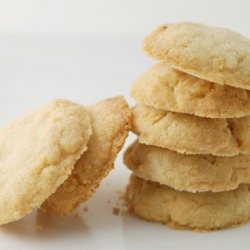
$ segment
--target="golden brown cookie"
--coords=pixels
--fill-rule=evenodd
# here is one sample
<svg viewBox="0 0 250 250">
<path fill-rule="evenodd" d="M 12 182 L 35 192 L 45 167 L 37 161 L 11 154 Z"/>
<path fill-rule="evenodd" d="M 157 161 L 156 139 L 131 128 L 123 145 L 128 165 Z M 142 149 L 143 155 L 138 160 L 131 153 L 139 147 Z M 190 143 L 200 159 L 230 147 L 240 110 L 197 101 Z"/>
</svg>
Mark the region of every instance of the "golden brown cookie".
<svg viewBox="0 0 250 250">
<path fill-rule="evenodd" d="M 172 68 L 168 65 L 164 63 L 159 63 L 154 65 L 135 81 L 132 86 L 130 94 L 136 101 L 155 108 L 172 111 L 172 112 L 187 113 L 202 117 L 215 118 L 236 118 L 250 115 L 250 91 L 236 88 L 229 86 L 224 86 L 203 80 L 179 71 Z"/>
<path fill-rule="evenodd" d="M 187 114 L 177 113 L 155 109 L 138 103 L 132 110 L 132 131 L 139 136 L 139 141 L 146 144 L 170 149 L 180 153 L 193 154 L 210 154 L 218 156 L 232 156 L 240 154 L 250 154 L 250 116 L 234 119 L 219 119 L 203 118 Z"/>
<path fill-rule="evenodd" d="M 220 84 L 233 86 L 239 88 L 250 89 L 250 40 L 243 36 L 227 29 L 219 28 L 197 23 L 185 22 L 174 24 L 166 24 L 158 28 L 144 39 L 143 47 L 147 54 L 155 59 L 167 62 L 174 67 L 179 70 L 206 80 Z"/>
<path fill-rule="evenodd" d="M 175 229 L 188 229 L 200 231 L 205 231 L 234 227 L 250 220 L 250 189 L 249 185 L 241 185 L 238 189 L 231 191 L 214 193 L 210 192 L 195 193 L 183 192 L 177 191 L 167 186 L 161 185 L 157 183 L 146 181 L 133 175 L 127 188 L 126 198 L 128 203 L 129 210 L 140 217 L 147 220 L 160 222 L 166 224 Z"/>
<path fill-rule="evenodd" d="M 38 208 L 65 180 L 70 175 L 74 165 L 81 155 L 87 149 L 87 145 L 91 132 L 90 118 L 84 107 L 65 100 L 54 100 L 43 107 L 22 116 L 16 119 L 0 129 L 0 181 L 1 185 L 0 198 L 0 224 L 3 224 L 20 219 L 32 211 L 33 208 Z"/>
<path fill-rule="evenodd" d="M 117 97 L 99 102 L 91 106 L 87 107 L 89 113 L 92 120 L 92 126 L 93 134 L 90 139 L 88 145 L 88 149 L 77 162 L 71 175 L 43 205 L 42 207 L 43 211 L 62 215 L 66 215 L 73 211 L 80 203 L 85 201 L 92 195 L 94 191 L 99 185 L 101 181 L 109 172 L 113 167 L 117 155 L 124 143 L 130 129 L 131 121 L 131 115 L 129 107 L 123 97 Z"/>
<path fill-rule="evenodd" d="M 210 155 L 188 155 L 182 154 L 162 148 L 140 144 L 137 140 L 131 145 L 129 146 L 124 154 L 124 162 L 128 168 L 132 170 L 135 175 L 144 179 L 160 183 L 160 184 L 167 185 L 179 191 L 200 192 L 208 191 L 217 192 L 232 190 L 237 188 L 241 184 L 250 184 L 250 155 L 240 155 L 232 157 L 218 157 Z"/>
</svg>

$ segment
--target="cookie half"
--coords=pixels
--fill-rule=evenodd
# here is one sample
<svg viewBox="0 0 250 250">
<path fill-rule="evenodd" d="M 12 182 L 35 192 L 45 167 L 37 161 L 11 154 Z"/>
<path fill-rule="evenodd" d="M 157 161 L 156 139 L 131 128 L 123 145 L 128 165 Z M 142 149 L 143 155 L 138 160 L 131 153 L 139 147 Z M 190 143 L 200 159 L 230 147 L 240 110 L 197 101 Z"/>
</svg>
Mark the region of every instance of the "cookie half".
<svg viewBox="0 0 250 250">
<path fill-rule="evenodd" d="M 198 192 L 210 191 L 217 192 L 232 190 L 237 188 L 241 184 L 250 184 L 250 155 L 240 155 L 232 157 L 220 157 L 209 155 L 190 155 L 182 154 L 162 148 L 140 144 L 137 140 L 133 144 L 128 147 L 124 154 L 124 162 L 128 168 L 132 170 L 135 175 L 144 179 L 160 183 L 160 184 L 167 185 L 179 191 Z"/>
<path fill-rule="evenodd" d="M 87 149 L 87 145 L 91 132 L 91 125 L 89 116 L 86 110 L 81 106 L 65 100 L 54 100 L 43 107 L 20 117 L 11 122 L 4 127 L 0 129 L 0 181 L 1 185 L 0 198 L 0 224 L 3 224 L 20 219 L 32 211 L 33 208 L 39 208 L 44 201 L 61 185 L 70 174 L 76 161 L 80 158 L 81 154 Z"/>
<path fill-rule="evenodd" d="M 174 69 L 165 63 L 159 63 L 154 65 L 135 81 L 132 86 L 130 94 L 137 101 L 146 105 L 156 108 L 175 112 L 193 114 L 200 117 L 217 118 L 236 118 L 250 115 L 250 91 L 236 88 L 228 86 L 224 86 L 210 82 L 201 79 L 179 71 Z"/>
<path fill-rule="evenodd" d="M 124 98 L 122 97 L 117 97 L 99 102 L 87 108 L 91 118 L 93 133 L 89 141 L 87 152 L 83 154 L 76 164 L 71 175 L 43 205 L 42 208 L 44 212 L 66 215 L 75 210 L 78 205 L 90 198 L 94 191 L 99 185 L 101 181 L 110 171 L 113 167 L 117 155 L 124 143 L 130 129 L 131 123 L 131 112 Z"/>
<path fill-rule="evenodd" d="M 249 185 L 241 185 L 238 189 L 231 191 L 214 193 L 210 192 L 195 193 L 183 192 L 177 191 L 167 186 L 141 179 L 133 175 L 127 188 L 126 197 L 130 211 L 142 218 L 147 220 L 159 222 L 166 224 L 175 229 L 188 229 L 200 231 L 216 230 L 225 228 L 234 227 L 240 224 L 245 223 L 250 220 L 250 189 Z"/>
<path fill-rule="evenodd" d="M 250 90 L 250 40 L 247 38 L 239 34 L 227 29 L 219 28 L 197 23 L 185 22 L 174 24 L 170 24 L 162 25 L 144 39 L 143 47 L 147 54 L 155 59 L 167 62 L 174 67 L 179 70 L 206 80 L 220 84 L 246 89 Z"/>
<path fill-rule="evenodd" d="M 146 144 L 165 148 L 176 151 L 180 153 L 193 154 L 210 154 L 218 156 L 232 156 L 240 154 L 250 154 L 250 116 L 234 119 L 219 119 L 203 118 L 192 115 L 172 112 L 156 109 L 140 104 L 136 104 L 132 111 L 132 131 L 139 136 L 139 141 Z"/>
</svg>

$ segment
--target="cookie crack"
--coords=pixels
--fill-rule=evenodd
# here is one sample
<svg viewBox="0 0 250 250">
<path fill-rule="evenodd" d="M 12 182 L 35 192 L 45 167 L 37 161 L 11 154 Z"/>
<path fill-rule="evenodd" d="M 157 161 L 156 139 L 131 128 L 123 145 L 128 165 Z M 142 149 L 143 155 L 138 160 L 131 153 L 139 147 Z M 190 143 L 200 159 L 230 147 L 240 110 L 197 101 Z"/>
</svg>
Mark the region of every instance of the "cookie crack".
<svg viewBox="0 0 250 250">
<path fill-rule="evenodd" d="M 234 128 L 233 122 L 232 124 L 231 119 L 228 119 L 226 120 L 227 124 L 227 128 L 230 132 L 230 133 L 234 140 L 238 148 L 240 148 L 242 146 L 243 142 L 240 138 L 239 139 L 235 133 Z"/>
<path fill-rule="evenodd" d="M 164 117 L 166 117 L 168 113 L 165 113 L 161 115 L 157 115 L 159 116 L 153 120 L 152 123 L 153 126 L 157 125 L 159 123 L 164 119 L 166 118 Z"/>
</svg>

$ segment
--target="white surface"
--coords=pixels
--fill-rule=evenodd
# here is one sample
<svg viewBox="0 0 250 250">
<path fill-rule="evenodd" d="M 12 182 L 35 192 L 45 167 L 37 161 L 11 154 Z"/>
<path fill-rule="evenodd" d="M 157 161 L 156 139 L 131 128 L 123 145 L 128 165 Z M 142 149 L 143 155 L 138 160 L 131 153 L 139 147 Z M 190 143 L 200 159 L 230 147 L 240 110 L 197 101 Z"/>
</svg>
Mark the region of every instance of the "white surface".
<svg viewBox="0 0 250 250">
<path fill-rule="evenodd" d="M 128 98 L 129 88 L 134 79 L 142 73 L 152 62 L 140 50 L 141 38 L 119 37 L 82 37 L 52 36 L 48 37 L 40 36 L 0 36 L 0 82 L 1 86 L 0 97 L 0 126 L 25 111 L 33 109 L 56 97 L 62 97 L 85 104 L 89 104 L 102 99 L 120 94 L 124 95 L 132 105 L 132 100 Z M 79 209 L 79 219 L 72 216 L 63 219 L 38 213 L 34 213 L 17 222 L 0 227 L 0 243 L 1 249 L 30 249 L 34 250 L 43 249 L 90 249 L 94 250 L 101 249 L 119 250 L 124 249 L 136 250 L 141 249 L 147 250 L 156 249 L 183 249 L 187 250 L 202 249 L 249 249 L 249 240 L 250 224 L 234 229 L 202 234 L 185 231 L 176 231 L 159 224 L 146 222 L 131 216 L 117 216 L 112 213 L 113 207 L 120 207 L 119 190 L 123 190 L 128 181 L 129 172 L 122 163 L 120 154 L 115 168 L 87 204 L 90 211 L 84 212 L 82 208 Z M 132 141 L 132 135 L 128 139 L 127 144 Z"/>
<path fill-rule="evenodd" d="M 250 1 L 246 0 L 0 0 L 0 33 L 41 33 L 62 34 L 75 33 L 80 34 L 93 33 L 98 34 L 102 33 L 109 34 L 140 34 L 144 35 L 160 24 L 167 22 L 173 22 L 185 20 L 202 22 L 210 24 L 233 28 L 245 33 L 249 32 L 250 14 L 249 16 Z"/>
</svg>

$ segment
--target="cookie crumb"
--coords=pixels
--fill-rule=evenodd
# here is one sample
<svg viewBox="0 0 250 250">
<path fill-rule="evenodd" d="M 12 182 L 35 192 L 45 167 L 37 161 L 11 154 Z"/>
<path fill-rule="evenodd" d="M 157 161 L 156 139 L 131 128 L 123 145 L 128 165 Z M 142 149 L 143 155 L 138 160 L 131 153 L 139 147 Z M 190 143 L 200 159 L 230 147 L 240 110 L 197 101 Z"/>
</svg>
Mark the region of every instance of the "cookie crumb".
<svg viewBox="0 0 250 250">
<path fill-rule="evenodd" d="M 114 206 L 113 209 L 113 213 L 114 215 L 118 215 L 125 216 L 129 214 L 129 213 L 125 199 L 124 194 L 121 190 L 117 191 L 119 192 L 118 200 L 116 200 L 115 208 Z"/>
<path fill-rule="evenodd" d="M 116 215 L 120 215 L 121 213 L 121 212 L 120 208 L 116 207 L 113 207 L 113 214 Z"/>
<path fill-rule="evenodd" d="M 83 207 L 83 211 L 86 212 L 90 211 L 89 210 L 88 206 L 84 206 L 86 207 Z"/>
</svg>

